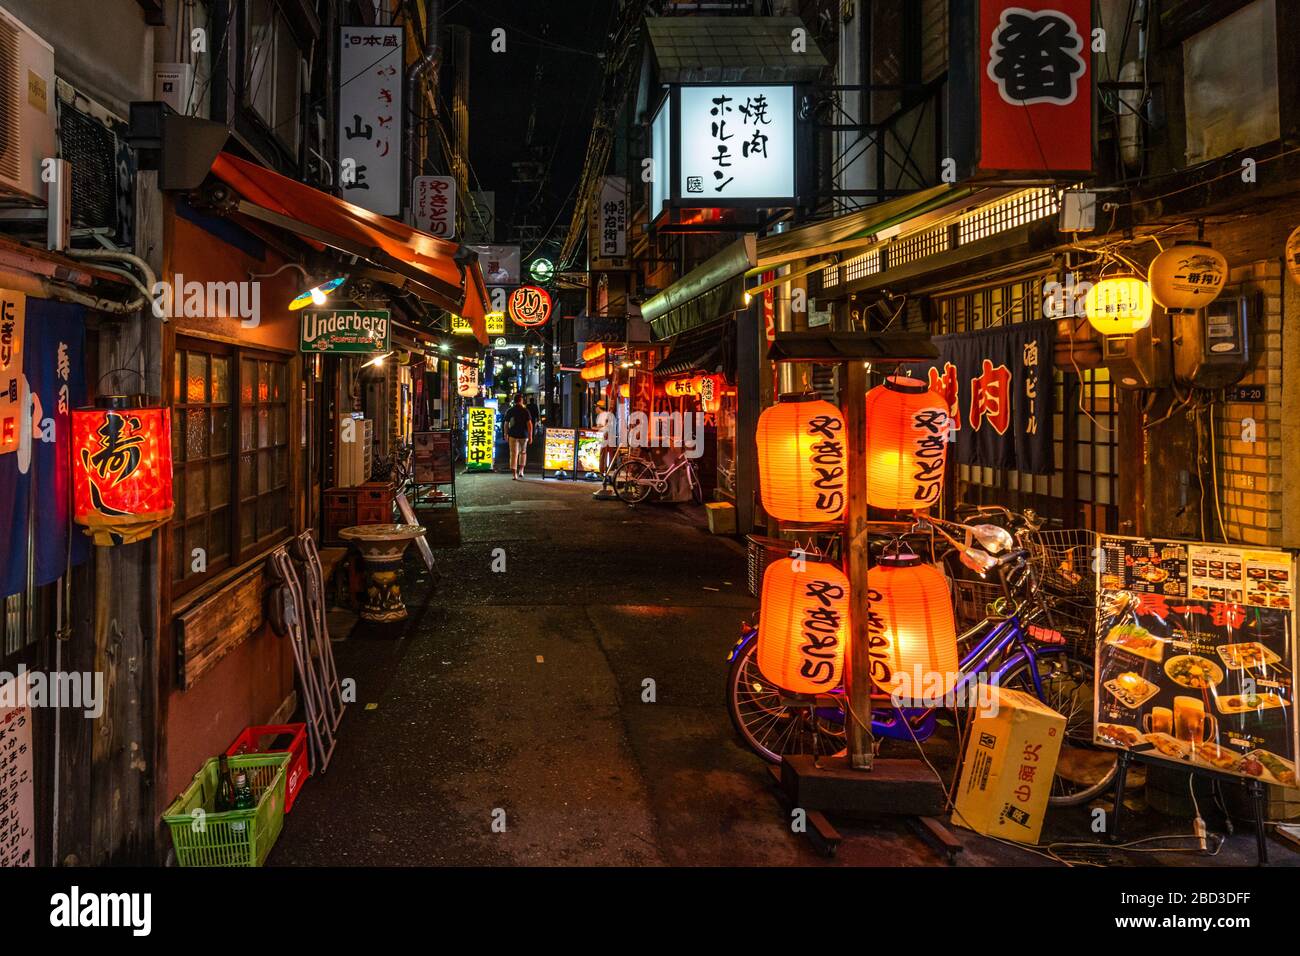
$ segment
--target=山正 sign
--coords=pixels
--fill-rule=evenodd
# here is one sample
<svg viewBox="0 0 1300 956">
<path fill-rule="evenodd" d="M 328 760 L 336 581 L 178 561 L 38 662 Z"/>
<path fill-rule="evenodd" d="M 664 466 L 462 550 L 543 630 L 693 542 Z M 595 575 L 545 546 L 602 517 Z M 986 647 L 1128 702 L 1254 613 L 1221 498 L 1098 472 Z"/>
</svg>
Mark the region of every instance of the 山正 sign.
<svg viewBox="0 0 1300 956">
<path fill-rule="evenodd" d="M 397 215 L 400 211 L 403 68 L 402 27 L 345 26 L 340 29 L 338 76 L 338 121 L 339 181 L 342 199 L 382 215 Z"/>
<path fill-rule="evenodd" d="M 391 327 L 389 310 L 334 310 L 330 311 L 303 311 L 301 321 L 300 351 L 328 353 L 364 353 L 385 352 L 389 350 Z"/>
</svg>

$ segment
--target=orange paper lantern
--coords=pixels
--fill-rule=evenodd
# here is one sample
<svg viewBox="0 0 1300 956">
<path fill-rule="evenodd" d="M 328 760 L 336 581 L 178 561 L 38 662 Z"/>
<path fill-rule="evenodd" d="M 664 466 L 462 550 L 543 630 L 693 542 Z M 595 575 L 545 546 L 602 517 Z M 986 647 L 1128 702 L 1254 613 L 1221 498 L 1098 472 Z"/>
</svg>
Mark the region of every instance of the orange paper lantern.
<svg viewBox="0 0 1300 956">
<path fill-rule="evenodd" d="M 849 581 L 835 565 L 804 559 L 785 559 L 775 560 L 764 570 L 757 644 L 757 663 L 762 674 L 773 683 L 789 692 L 808 694 L 829 693 L 841 682 L 849 612 Z"/>
<path fill-rule="evenodd" d="M 958 677 L 960 659 L 957 646 L 955 621 L 947 579 L 935 566 L 924 562 L 916 554 L 882 556 L 867 577 L 867 630 L 873 682 L 883 691 L 911 701 L 950 693 Z"/>
<path fill-rule="evenodd" d="M 890 377 L 884 384 L 870 390 L 866 397 L 867 440 L 866 457 L 868 503 L 879 508 L 895 510 L 928 509 L 939 501 L 942 493 L 950 422 L 947 400 L 923 381 L 904 377 Z"/>
<path fill-rule="evenodd" d="M 142 540 L 172 517 L 173 503 L 170 409 L 165 407 L 139 407 L 127 396 L 111 396 L 101 400 L 101 407 L 72 410 L 72 467 L 75 521 L 85 526 L 97 545 L 107 546 Z"/>
<path fill-rule="evenodd" d="M 756 436 L 762 505 L 768 513 L 779 520 L 807 523 L 834 521 L 842 516 L 846 502 L 846 455 L 844 434 L 845 422 L 839 408 L 812 395 L 783 396 L 780 402 L 764 411 L 758 421 Z"/>
<path fill-rule="evenodd" d="M 703 410 L 708 413 L 715 413 L 720 410 L 722 393 L 722 381 L 720 376 L 714 375 L 699 376 L 699 385 L 698 392 Z"/>
<path fill-rule="evenodd" d="M 1148 281 L 1152 298 L 1168 312 L 1174 314 L 1195 312 L 1213 302 L 1219 295 L 1226 281 L 1228 269 L 1226 258 L 1207 242 L 1186 240 L 1170 247 L 1157 255 L 1148 268 Z"/>
</svg>

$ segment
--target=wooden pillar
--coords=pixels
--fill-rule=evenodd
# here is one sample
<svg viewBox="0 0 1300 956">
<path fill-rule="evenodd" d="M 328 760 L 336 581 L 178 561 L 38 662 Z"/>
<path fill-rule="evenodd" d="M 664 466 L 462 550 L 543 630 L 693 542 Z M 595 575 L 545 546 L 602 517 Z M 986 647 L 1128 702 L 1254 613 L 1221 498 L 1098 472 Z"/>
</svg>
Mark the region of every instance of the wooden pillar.
<svg viewBox="0 0 1300 956">
<path fill-rule="evenodd" d="M 737 364 L 736 483 L 737 532 L 747 534 L 753 530 L 755 518 L 755 499 L 758 492 L 756 435 L 758 418 L 764 406 L 762 369 L 765 364 L 762 327 L 762 303 L 759 295 L 737 317 Z"/>
<path fill-rule="evenodd" d="M 865 401 L 868 374 L 864 361 L 847 361 L 843 398 L 847 435 L 848 492 L 845 519 L 846 525 L 845 570 L 851 584 L 849 647 L 845 663 L 844 686 L 847 705 L 848 746 L 850 767 L 864 771 L 872 769 L 870 653 L 867 619 L 868 512 L 865 464 L 867 427 Z"/>
</svg>

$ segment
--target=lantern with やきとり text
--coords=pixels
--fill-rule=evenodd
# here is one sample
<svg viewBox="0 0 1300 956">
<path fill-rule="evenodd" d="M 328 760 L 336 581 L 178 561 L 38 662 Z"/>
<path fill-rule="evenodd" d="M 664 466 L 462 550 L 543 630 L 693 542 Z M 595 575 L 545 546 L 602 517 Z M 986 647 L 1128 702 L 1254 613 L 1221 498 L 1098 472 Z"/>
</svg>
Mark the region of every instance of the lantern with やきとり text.
<svg viewBox="0 0 1300 956">
<path fill-rule="evenodd" d="M 866 397 L 867 442 L 866 457 L 868 503 L 875 507 L 894 510 L 928 509 L 941 499 L 950 424 L 947 400 L 924 381 L 892 375 L 881 385 L 870 390 Z"/>
<path fill-rule="evenodd" d="M 913 554 L 886 554 L 867 573 L 867 633 L 872 681 L 884 692 L 911 701 L 929 700 L 949 693 L 959 677 L 959 655 L 957 646 L 955 620 L 947 579 L 939 569 Z"/>
<path fill-rule="evenodd" d="M 841 518 L 846 504 L 847 467 L 843 416 L 838 408 L 810 393 L 805 395 L 788 395 L 762 413 L 757 424 L 756 438 L 761 498 L 764 509 L 778 520 L 806 523 L 835 521 Z"/>
<path fill-rule="evenodd" d="M 107 546 L 141 541 L 172 517 L 173 507 L 170 408 L 143 406 L 136 397 L 112 396 L 101 399 L 98 407 L 72 410 L 72 466 L 75 520 L 84 526 L 97 545 Z"/>
<path fill-rule="evenodd" d="M 840 684 L 848 631 L 849 583 L 843 572 L 833 565 L 804 558 L 794 559 L 787 558 L 774 561 L 764 570 L 756 651 L 759 670 L 769 681 L 788 691 L 807 694 L 830 693 Z"/>
<path fill-rule="evenodd" d="M 1089 288 L 1084 299 L 1084 309 L 1090 324 L 1104 335 L 1118 335 L 1131 334 L 1147 326 L 1151 320 L 1153 302 L 1149 286 L 1139 277 L 1128 275 L 1103 278 Z"/>
<path fill-rule="evenodd" d="M 1151 263 L 1148 270 L 1148 281 L 1153 300 L 1171 314 L 1183 314 L 1192 313 L 1212 303 L 1222 291 L 1228 272 L 1227 259 L 1205 241 L 1182 241 L 1159 253 Z"/>
</svg>

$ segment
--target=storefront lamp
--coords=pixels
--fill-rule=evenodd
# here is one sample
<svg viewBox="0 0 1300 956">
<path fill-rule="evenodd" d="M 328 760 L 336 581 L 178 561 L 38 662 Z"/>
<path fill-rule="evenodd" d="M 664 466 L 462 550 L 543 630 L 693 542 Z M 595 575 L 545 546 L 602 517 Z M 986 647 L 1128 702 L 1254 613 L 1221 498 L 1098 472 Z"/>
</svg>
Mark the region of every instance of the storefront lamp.
<svg viewBox="0 0 1300 956">
<path fill-rule="evenodd" d="M 784 558 L 768 564 L 763 575 L 757 644 L 757 662 L 760 671 L 767 680 L 788 691 L 807 694 L 829 693 L 840 684 L 848 632 L 849 604 L 849 580 L 835 565 L 802 558 L 797 559 Z"/>
<path fill-rule="evenodd" d="M 313 286 L 309 289 L 299 293 L 289 304 L 289 310 L 299 310 L 310 305 L 319 307 L 326 304 L 328 296 L 346 282 L 346 277 L 336 277 Z"/>
<path fill-rule="evenodd" d="M 868 625 L 873 657 L 873 680 L 883 692 L 910 700 L 949 694 L 957 680 L 959 668 L 955 621 L 948 584 L 943 573 L 914 554 L 888 554 L 882 556 L 867 576 Z"/>
<path fill-rule="evenodd" d="M 881 385 L 870 390 L 866 397 L 867 443 L 866 447 L 867 501 L 874 507 L 893 510 L 928 509 L 939 501 L 942 493 L 950 422 L 946 400 L 921 380 L 892 375 Z"/>
<path fill-rule="evenodd" d="M 1153 305 L 1150 289 L 1146 282 L 1134 275 L 1104 277 L 1096 283 L 1085 294 L 1084 309 L 1090 324 L 1104 335 L 1132 334 L 1150 324 Z"/>
<path fill-rule="evenodd" d="M 1222 291 L 1227 275 L 1227 262 L 1224 256 L 1212 248 L 1208 242 L 1187 240 L 1170 247 L 1156 256 L 1149 266 L 1148 279 L 1151 297 L 1172 315 L 1192 313 L 1212 303 Z"/>
<path fill-rule="evenodd" d="M 815 393 L 782 396 L 781 402 L 763 411 L 758 421 L 756 436 L 762 505 L 770 515 L 780 520 L 807 523 L 816 523 L 840 520 L 846 504 L 846 481 L 845 420 L 837 407 L 817 397 Z"/>
<path fill-rule="evenodd" d="M 173 511 L 173 483 L 170 408 L 145 406 L 141 396 L 104 396 L 93 408 L 73 409 L 71 417 L 74 518 L 100 547 L 141 541 L 171 518 Z"/>
</svg>

